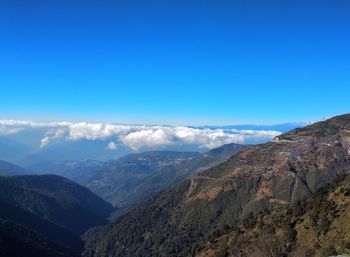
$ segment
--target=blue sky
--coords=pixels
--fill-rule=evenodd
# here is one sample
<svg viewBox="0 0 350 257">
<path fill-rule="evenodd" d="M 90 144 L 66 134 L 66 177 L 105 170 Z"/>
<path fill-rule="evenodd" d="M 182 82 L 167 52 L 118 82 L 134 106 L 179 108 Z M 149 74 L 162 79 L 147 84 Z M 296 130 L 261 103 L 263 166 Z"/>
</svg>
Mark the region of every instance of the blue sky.
<svg viewBox="0 0 350 257">
<path fill-rule="evenodd" d="M 0 4 L 0 85 L 1 93 L 0 118 L 24 119 L 50 121 L 65 120 L 110 121 L 108 122 L 187 125 L 250 123 L 275 123 L 291 121 L 308 121 L 343 113 L 350 112 L 350 2 L 334 0 L 324 1 L 259 1 L 188 0 L 166 1 L 107 1 L 103 0 L 67 1 L 2 0 Z"/>
</svg>

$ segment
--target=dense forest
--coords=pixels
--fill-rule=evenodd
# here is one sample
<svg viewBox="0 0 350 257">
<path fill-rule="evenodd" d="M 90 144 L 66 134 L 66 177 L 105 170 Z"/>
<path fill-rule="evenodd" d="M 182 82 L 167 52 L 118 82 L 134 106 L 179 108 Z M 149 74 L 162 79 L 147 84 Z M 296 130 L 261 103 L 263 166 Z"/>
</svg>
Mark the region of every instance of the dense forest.
<svg viewBox="0 0 350 257">
<path fill-rule="evenodd" d="M 107 223 L 107 219 L 114 208 L 87 189 L 65 178 L 54 175 L 25 175 L 23 176 L 0 177 L 0 256 L 6 257 L 13 256 L 53 257 L 58 256 L 79 256 L 83 249 L 83 244 L 80 238 L 81 234 L 91 227 Z"/>
</svg>

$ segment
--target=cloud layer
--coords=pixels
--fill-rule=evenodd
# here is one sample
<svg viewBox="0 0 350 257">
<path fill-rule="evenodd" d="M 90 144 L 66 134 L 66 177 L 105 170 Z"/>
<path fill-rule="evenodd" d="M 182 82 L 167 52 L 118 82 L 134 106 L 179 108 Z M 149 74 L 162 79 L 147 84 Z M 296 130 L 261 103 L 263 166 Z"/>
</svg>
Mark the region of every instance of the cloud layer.
<svg viewBox="0 0 350 257">
<path fill-rule="evenodd" d="M 164 147 L 194 145 L 203 148 L 211 149 L 229 143 L 241 143 L 239 144 L 262 142 L 271 140 L 282 132 L 270 130 L 243 130 L 233 129 L 211 128 L 180 127 L 166 126 L 132 125 L 124 125 L 108 123 L 66 122 L 38 123 L 29 121 L 9 120 L 0 120 L 0 135 L 5 135 L 14 134 L 27 129 L 44 128 L 48 130 L 41 140 L 41 148 L 45 147 L 54 141 L 63 139 L 68 141 L 87 140 L 106 140 L 106 147 L 111 150 L 115 149 L 122 144 L 136 151 L 145 148 L 151 148 L 155 149 Z"/>
</svg>

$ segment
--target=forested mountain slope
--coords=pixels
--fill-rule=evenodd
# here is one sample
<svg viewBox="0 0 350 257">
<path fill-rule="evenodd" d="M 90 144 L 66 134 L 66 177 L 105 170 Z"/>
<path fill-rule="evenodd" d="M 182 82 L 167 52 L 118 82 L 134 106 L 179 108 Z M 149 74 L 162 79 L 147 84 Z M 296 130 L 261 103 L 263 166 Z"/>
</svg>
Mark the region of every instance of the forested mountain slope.
<svg viewBox="0 0 350 257">
<path fill-rule="evenodd" d="M 295 130 L 277 137 L 274 142 L 250 147 L 234 155 L 226 162 L 195 175 L 165 192 L 160 194 L 104 227 L 91 231 L 85 235 L 86 243 L 85 256 L 195 256 L 198 248 L 208 241 L 213 233 L 238 226 L 239 222 L 262 211 L 287 208 L 290 204 L 314 194 L 318 189 L 342 176 L 350 172 L 350 115 L 342 115 Z"/>
<path fill-rule="evenodd" d="M 29 228 L 18 223 L 16 223 L 11 220 L 6 220 L 0 219 L 0 256 L 3 257 L 48 257 L 76 257 L 80 256 L 78 249 L 71 249 L 63 245 L 57 243 L 50 240 L 45 236 L 36 231 Z"/>
<path fill-rule="evenodd" d="M 112 206 L 104 201 L 87 189 L 65 178 L 54 175 L 27 175 L 23 176 L 0 177 L 0 200 L 13 206 L 31 213 L 40 218 L 60 226 L 78 235 L 82 233 L 88 228 L 105 223 L 109 215 L 113 210 Z"/>
<path fill-rule="evenodd" d="M 350 177 L 348 176 L 338 180 L 334 183 L 321 188 L 311 198 L 307 198 L 296 202 L 289 207 L 275 210 L 267 210 L 260 212 L 256 215 L 249 216 L 233 227 L 226 227 L 222 230 L 218 230 L 213 232 L 208 240 L 196 249 L 195 257 L 224 256 L 247 257 L 251 256 L 272 257 L 286 256 L 297 257 L 304 256 L 325 257 L 337 255 L 350 255 Z"/>
</svg>

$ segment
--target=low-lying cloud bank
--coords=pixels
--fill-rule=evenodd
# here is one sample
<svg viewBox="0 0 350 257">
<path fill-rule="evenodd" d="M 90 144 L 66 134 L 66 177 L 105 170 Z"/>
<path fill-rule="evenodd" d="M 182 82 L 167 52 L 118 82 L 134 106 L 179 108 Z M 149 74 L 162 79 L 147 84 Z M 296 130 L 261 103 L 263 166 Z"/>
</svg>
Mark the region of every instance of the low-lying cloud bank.
<svg viewBox="0 0 350 257">
<path fill-rule="evenodd" d="M 8 135 L 15 134 L 28 129 L 45 129 L 47 130 L 41 139 L 40 147 L 43 148 L 47 146 L 51 143 L 58 140 L 74 141 L 81 140 L 106 140 L 106 147 L 111 150 L 117 149 L 119 145 L 125 145 L 135 151 L 144 148 L 156 148 L 186 145 L 197 145 L 198 147 L 210 149 L 229 143 L 237 143 L 242 144 L 269 141 L 281 134 L 281 132 L 272 130 L 229 129 L 219 128 L 207 128 L 162 126 L 140 125 L 123 125 L 110 123 L 64 122 L 38 123 L 29 121 L 9 120 L 0 120 L 0 135 Z"/>
</svg>

